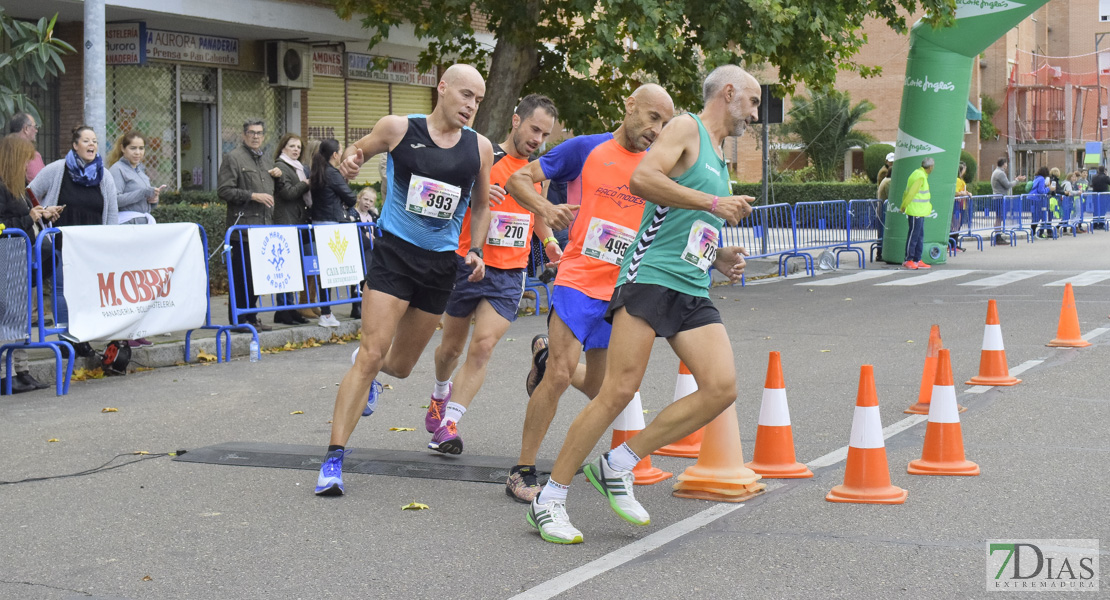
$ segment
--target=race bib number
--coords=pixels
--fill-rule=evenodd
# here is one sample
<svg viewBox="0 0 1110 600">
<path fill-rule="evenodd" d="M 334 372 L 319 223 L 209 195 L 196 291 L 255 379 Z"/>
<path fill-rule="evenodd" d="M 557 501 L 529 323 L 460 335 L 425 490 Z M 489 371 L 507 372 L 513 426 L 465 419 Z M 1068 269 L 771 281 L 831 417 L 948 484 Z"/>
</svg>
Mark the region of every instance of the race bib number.
<svg viewBox="0 0 1110 600">
<path fill-rule="evenodd" d="M 410 181 L 406 202 L 406 211 L 434 218 L 447 220 L 452 219 L 460 203 L 461 193 L 461 188 L 435 180 L 412 174 Z"/>
<path fill-rule="evenodd" d="M 487 245 L 514 248 L 522 248 L 526 246 L 530 222 L 530 215 L 517 213 L 491 211 L 487 240 Z"/>
<path fill-rule="evenodd" d="M 582 253 L 586 256 L 602 260 L 611 264 L 620 266 L 626 251 L 632 243 L 636 233 L 634 230 L 595 217 L 590 221 L 585 238 Z"/>
<path fill-rule="evenodd" d="M 697 267 L 705 273 L 715 260 L 718 245 L 718 232 L 717 228 L 698 219 L 693 225 L 690 231 L 687 244 L 682 254 L 683 260 Z"/>
</svg>

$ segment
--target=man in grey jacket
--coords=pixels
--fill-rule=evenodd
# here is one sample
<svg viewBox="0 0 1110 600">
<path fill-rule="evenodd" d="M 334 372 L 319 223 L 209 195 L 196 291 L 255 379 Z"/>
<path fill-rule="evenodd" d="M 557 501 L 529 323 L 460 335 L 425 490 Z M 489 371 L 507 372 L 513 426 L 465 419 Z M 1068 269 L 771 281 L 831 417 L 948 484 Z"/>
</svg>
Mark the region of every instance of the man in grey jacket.
<svg viewBox="0 0 1110 600">
<path fill-rule="evenodd" d="M 280 172 L 273 164 L 272 160 L 262 152 L 265 131 L 263 120 L 248 120 L 243 125 L 242 144 L 225 155 L 218 171 L 218 195 L 227 205 L 226 223 L 229 228 L 235 225 L 272 225 L 274 178 L 280 176 Z M 228 317 L 231 322 L 231 302 L 242 308 L 256 308 L 258 299 L 251 288 L 251 272 L 246 233 L 232 235 L 230 255 L 234 288 L 234 298 L 229 299 Z M 248 315 L 244 320 L 263 332 L 272 328 L 268 325 L 262 324 L 255 315 Z"/>
</svg>

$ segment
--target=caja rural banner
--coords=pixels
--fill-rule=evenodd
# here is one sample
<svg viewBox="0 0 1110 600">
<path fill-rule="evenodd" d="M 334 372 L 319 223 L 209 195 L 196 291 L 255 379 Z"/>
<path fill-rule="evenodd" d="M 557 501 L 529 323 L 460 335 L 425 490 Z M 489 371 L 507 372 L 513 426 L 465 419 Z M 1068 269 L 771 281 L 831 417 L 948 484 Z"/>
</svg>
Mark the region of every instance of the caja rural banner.
<svg viewBox="0 0 1110 600">
<path fill-rule="evenodd" d="M 69 310 L 69 333 L 79 341 L 134 339 L 162 333 L 199 328 L 205 324 L 208 287 L 205 254 L 197 224 L 174 224 L 135 226 L 94 226 L 62 227 L 62 267 L 64 275 L 64 294 Z"/>
<path fill-rule="evenodd" d="M 321 287 L 328 288 L 360 284 L 364 277 L 362 258 L 362 252 L 359 241 L 359 227 L 351 222 L 346 224 L 318 225 L 313 227 L 316 252 L 318 259 Z"/>
<path fill-rule="evenodd" d="M 921 20 L 912 29 L 904 84 L 882 252 L 883 261 L 901 264 L 905 259 L 908 224 L 905 215 L 894 210 L 900 206 L 909 176 L 928 157 L 934 158 L 935 166 L 928 178 L 934 215 L 925 218 L 923 259 L 930 263 L 944 263 L 950 228 L 959 158 L 961 152 L 974 57 L 1048 0 L 957 0 L 954 26 L 935 29 Z M 990 165 L 993 160 L 982 160 L 981 165 Z"/>
<path fill-rule="evenodd" d="M 252 276 L 253 294 L 258 295 L 304 291 L 302 268 L 299 229 L 292 227 L 282 227 L 266 228 L 253 227 L 248 230 L 249 258 Z"/>
</svg>

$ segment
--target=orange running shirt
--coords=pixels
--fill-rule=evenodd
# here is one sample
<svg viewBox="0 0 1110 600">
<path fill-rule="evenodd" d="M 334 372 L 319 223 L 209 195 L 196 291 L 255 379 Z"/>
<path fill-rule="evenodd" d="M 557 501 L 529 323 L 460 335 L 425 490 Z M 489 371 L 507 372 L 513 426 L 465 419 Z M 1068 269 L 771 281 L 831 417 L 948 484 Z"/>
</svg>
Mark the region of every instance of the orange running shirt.
<svg viewBox="0 0 1110 600">
<path fill-rule="evenodd" d="M 567 203 L 582 205 L 571 226 L 568 243 L 559 266 L 555 284 L 573 288 L 594 299 L 610 301 L 626 250 L 634 243 L 644 208 L 644 200 L 630 193 L 628 188 L 630 176 L 645 154 L 627 151 L 617 143 L 611 133 L 580 136 L 564 142 L 539 159 L 545 176 L 554 181 L 568 181 Z"/>
<path fill-rule="evenodd" d="M 534 222 L 533 215 L 517 203 L 510 195 L 506 194 L 503 202 L 499 205 L 490 205 L 490 224 L 483 252 L 485 265 L 500 269 L 521 269 L 527 266 L 529 255 Z M 509 177 L 518 170 L 527 165 L 528 160 L 515 158 L 504 152 L 500 146 L 495 146 L 495 154 L 502 154 L 491 169 L 490 182 L 503 188 Z M 469 207 L 463 220 L 457 254 L 465 257 L 470 248 L 474 247 L 470 225 L 471 217 Z M 541 184 L 536 184 L 537 193 L 542 190 Z"/>
</svg>

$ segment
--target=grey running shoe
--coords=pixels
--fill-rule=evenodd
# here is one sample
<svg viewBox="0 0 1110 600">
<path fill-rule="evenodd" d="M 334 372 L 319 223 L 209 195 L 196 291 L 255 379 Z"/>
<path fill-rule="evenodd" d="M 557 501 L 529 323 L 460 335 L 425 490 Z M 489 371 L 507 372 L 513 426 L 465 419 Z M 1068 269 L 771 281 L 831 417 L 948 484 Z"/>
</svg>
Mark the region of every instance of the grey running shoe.
<svg viewBox="0 0 1110 600">
<path fill-rule="evenodd" d="M 530 525 L 537 529 L 544 540 L 552 543 L 563 544 L 575 544 L 584 542 L 582 533 L 571 524 L 567 515 L 564 501 L 554 500 L 547 504 L 541 504 L 533 499 L 526 516 Z"/>
<path fill-rule="evenodd" d="M 634 476 L 631 470 L 625 471 L 618 471 L 611 468 L 608 463 L 607 454 L 603 454 L 596 460 L 585 466 L 583 470 L 587 478 L 599 492 L 606 496 L 612 509 L 622 518 L 635 525 L 648 525 L 650 521 L 649 513 L 635 500 L 633 489 Z"/>
</svg>

